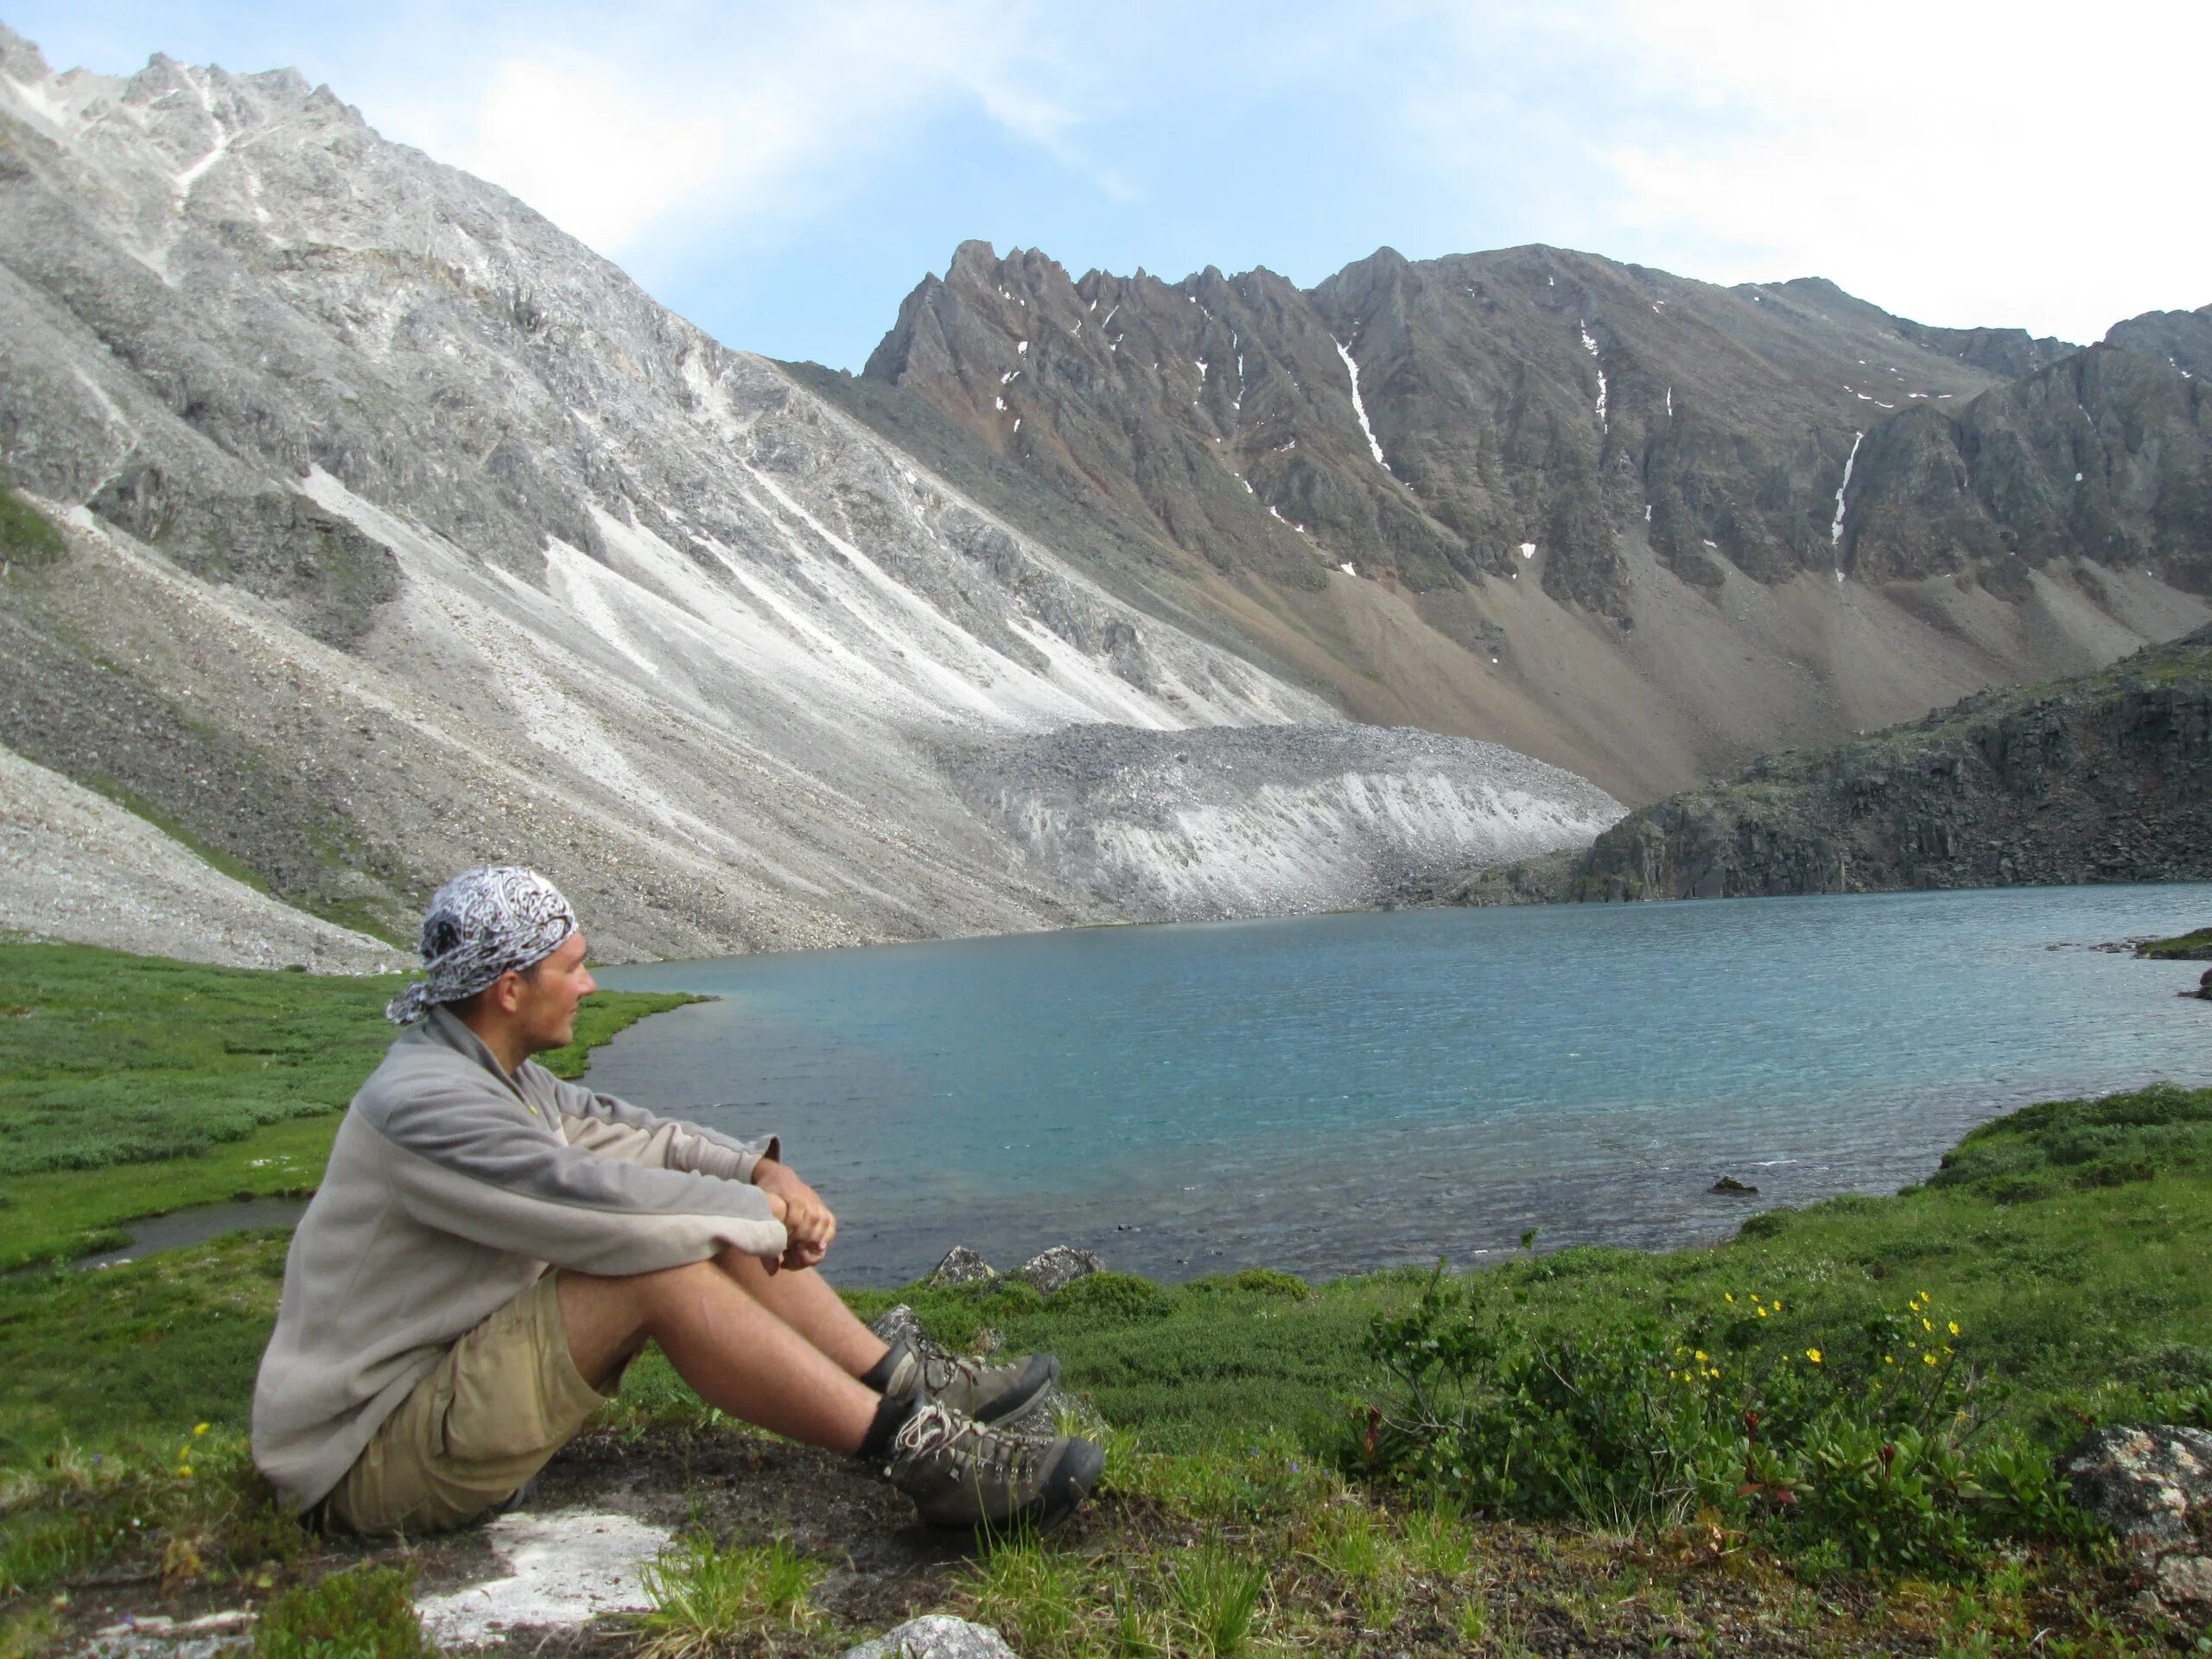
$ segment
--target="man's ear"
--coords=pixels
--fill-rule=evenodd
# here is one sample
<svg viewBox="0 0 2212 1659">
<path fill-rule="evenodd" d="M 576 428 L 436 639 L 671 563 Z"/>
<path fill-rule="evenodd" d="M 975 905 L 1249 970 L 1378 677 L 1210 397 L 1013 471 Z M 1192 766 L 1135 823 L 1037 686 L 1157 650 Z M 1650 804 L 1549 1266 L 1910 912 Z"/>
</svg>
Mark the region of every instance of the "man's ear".
<svg viewBox="0 0 2212 1659">
<path fill-rule="evenodd" d="M 503 1013 L 511 1015 L 518 1012 L 523 988 L 523 976 L 512 969 L 500 976 L 487 990 L 488 997 L 494 1006 Z"/>
</svg>

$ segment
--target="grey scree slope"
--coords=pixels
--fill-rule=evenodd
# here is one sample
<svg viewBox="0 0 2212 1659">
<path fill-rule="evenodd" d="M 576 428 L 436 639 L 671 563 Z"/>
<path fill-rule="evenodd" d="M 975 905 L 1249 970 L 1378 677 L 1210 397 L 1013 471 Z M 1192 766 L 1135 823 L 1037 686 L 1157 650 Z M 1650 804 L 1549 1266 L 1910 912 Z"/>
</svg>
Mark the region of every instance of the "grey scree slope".
<svg viewBox="0 0 2212 1659">
<path fill-rule="evenodd" d="M 1119 916 L 1314 909 L 1359 901 L 1382 866 L 1459 867 L 1586 838 L 1617 808 L 1563 773 L 1525 810 L 1496 804 L 1537 776 L 1484 746 L 1376 733 L 1344 787 L 1452 797 L 1418 825 L 1391 814 L 1285 814 L 1252 787 L 1280 747 L 1285 787 L 1314 789 L 1315 732 L 1342 722 L 1319 698 L 1115 599 L 759 358 L 721 347 L 504 192 L 376 137 L 353 110 L 289 72 L 241 77 L 157 59 L 130 79 L 51 73 L 31 46 L 0 30 L 0 455 L 13 480 L 69 526 L 70 556 L 0 582 L 0 743 L 53 772 L 124 791 L 263 874 L 281 898 L 407 936 L 425 893 L 455 868 L 527 861 L 562 884 L 608 959 L 1009 930 Z M 979 814 L 972 779 L 1050 734 L 1103 722 L 1141 729 L 1248 728 L 1230 768 L 1187 764 L 1161 776 L 1157 811 L 1222 824 L 1300 879 L 1185 880 L 1173 846 L 1150 877 L 1126 844 L 1112 870 L 1037 856 L 1003 780 Z M 1377 844 L 1357 857 L 1280 839 L 1339 836 L 1347 824 Z M 190 951 L 193 938 L 154 931 L 145 947 Z"/>
</svg>

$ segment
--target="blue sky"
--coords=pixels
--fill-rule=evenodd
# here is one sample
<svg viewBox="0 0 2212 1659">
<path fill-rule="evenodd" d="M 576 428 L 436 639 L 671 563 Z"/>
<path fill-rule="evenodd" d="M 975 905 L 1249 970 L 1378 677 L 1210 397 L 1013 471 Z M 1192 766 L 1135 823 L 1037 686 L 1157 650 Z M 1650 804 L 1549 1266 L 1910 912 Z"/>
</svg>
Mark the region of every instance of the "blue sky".
<svg viewBox="0 0 2212 1659">
<path fill-rule="evenodd" d="M 154 52 L 244 71 L 290 64 L 359 106 L 378 130 L 501 183 L 630 270 L 647 289 L 732 346 L 857 369 L 913 284 L 967 238 L 1042 249 L 1067 266 L 1164 274 L 1266 264 L 1306 285 L 1386 243 L 1413 258 L 1545 240 L 1724 282 L 1821 274 L 1887 308 L 1930 322 L 2013 324 L 2087 340 L 2126 315 L 2212 302 L 2212 223 L 2185 184 L 2200 147 L 2198 67 L 2212 55 L 2212 7 L 2110 0 L 2089 14 L 2028 1 L 1864 0 L 1847 10 L 1775 0 L 1554 0 L 1548 3 L 1033 3 L 1029 0 L 814 0 L 803 6 L 659 0 L 602 4 L 266 3 L 264 0 L 0 0 L 0 16 L 64 67 L 127 73 Z"/>
</svg>

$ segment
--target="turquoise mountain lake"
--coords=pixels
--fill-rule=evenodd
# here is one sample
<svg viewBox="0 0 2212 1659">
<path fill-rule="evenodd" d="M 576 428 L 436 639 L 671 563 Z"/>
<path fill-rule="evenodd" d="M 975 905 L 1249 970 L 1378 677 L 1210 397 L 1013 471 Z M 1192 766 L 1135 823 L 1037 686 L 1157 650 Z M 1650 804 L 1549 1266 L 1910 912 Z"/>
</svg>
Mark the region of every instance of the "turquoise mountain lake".
<svg viewBox="0 0 2212 1659">
<path fill-rule="evenodd" d="M 1096 1249 L 1111 1266 L 1170 1279 L 1254 1264 L 1322 1276 L 1444 1255 L 1469 1264 L 1513 1249 L 1529 1227 L 1547 1244 L 1669 1245 L 1721 1236 L 1754 1209 L 1916 1182 L 1970 1125 L 2025 1102 L 2170 1080 L 2212 1084 L 2212 1005 L 2177 996 L 2203 969 L 2089 948 L 2212 923 L 2212 883 L 1347 915 L 1250 923 L 1121 928 L 628 967 L 601 975 L 611 987 L 705 992 L 721 999 L 645 1021 L 599 1052 L 590 1086 L 741 1135 L 774 1131 L 842 1217 L 830 1268 L 848 1283 L 903 1283 L 963 1243 L 1004 1268 L 1057 1242 Z M 1760 1188 L 1755 1199 L 1709 1192 L 1724 1173 Z"/>
</svg>

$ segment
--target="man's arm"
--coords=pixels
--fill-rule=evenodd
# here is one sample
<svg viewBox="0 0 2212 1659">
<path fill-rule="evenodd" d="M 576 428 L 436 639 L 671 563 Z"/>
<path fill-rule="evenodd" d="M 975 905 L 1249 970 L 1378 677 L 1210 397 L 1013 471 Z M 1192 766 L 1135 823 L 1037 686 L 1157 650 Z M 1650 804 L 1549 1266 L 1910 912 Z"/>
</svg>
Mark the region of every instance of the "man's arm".
<svg viewBox="0 0 2212 1659">
<path fill-rule="evenodd" d="M 412 1219 L 494 1248 L 524 1253 L 561 1266 L 602 1274 L 631 1274 L 700 1261 L 728 1249 L 779 1261 L 791 1245 L 778 1212 L 785 1204 L 760 1187 L 702 1174 L 604 1157 L 561 1139 L 558 1130 L 521 1116 L 521 1107 L 502 1090 L 457 1087 L 421 1089 L 376 1112 L 365 1123 L 391 1144 L 391 1174 L 396 1199 Z"/>
<path fill-rule="evenodd" d="M 548 1075 L 560 1108 L 561 1129 L 569 1143 L 601 1155 L 749 1182 L 771 1196 L 778 1219 L 785 1224 L 791 1242 L 778 1265 L 807 1268 L 823 1261 L 836 1233 L 836 1217 L 817 1193 L 780 1161 L 780 1138 L 773 1135 L 754 1142 L 738 1141 L 701 1126 L 660 1116 L 620 1098 L 597 1093 Z"/>
<path fill-rule="evenodd" d="M 777 1159 L 780 1151 L 779 1137 L 772 1135 L 752 1141 L 740 1141 L 702 1126 L 662 1116 L 614 1096 L 601 1094 L 544 1073 L 559 1109 L 561 1131 L 568 1142 L 602 1156 L 652 1166 L 689 1171 L 732 1181 L 752 1182 L 755 1166 L 762 1158 Z"/>
</svg>

